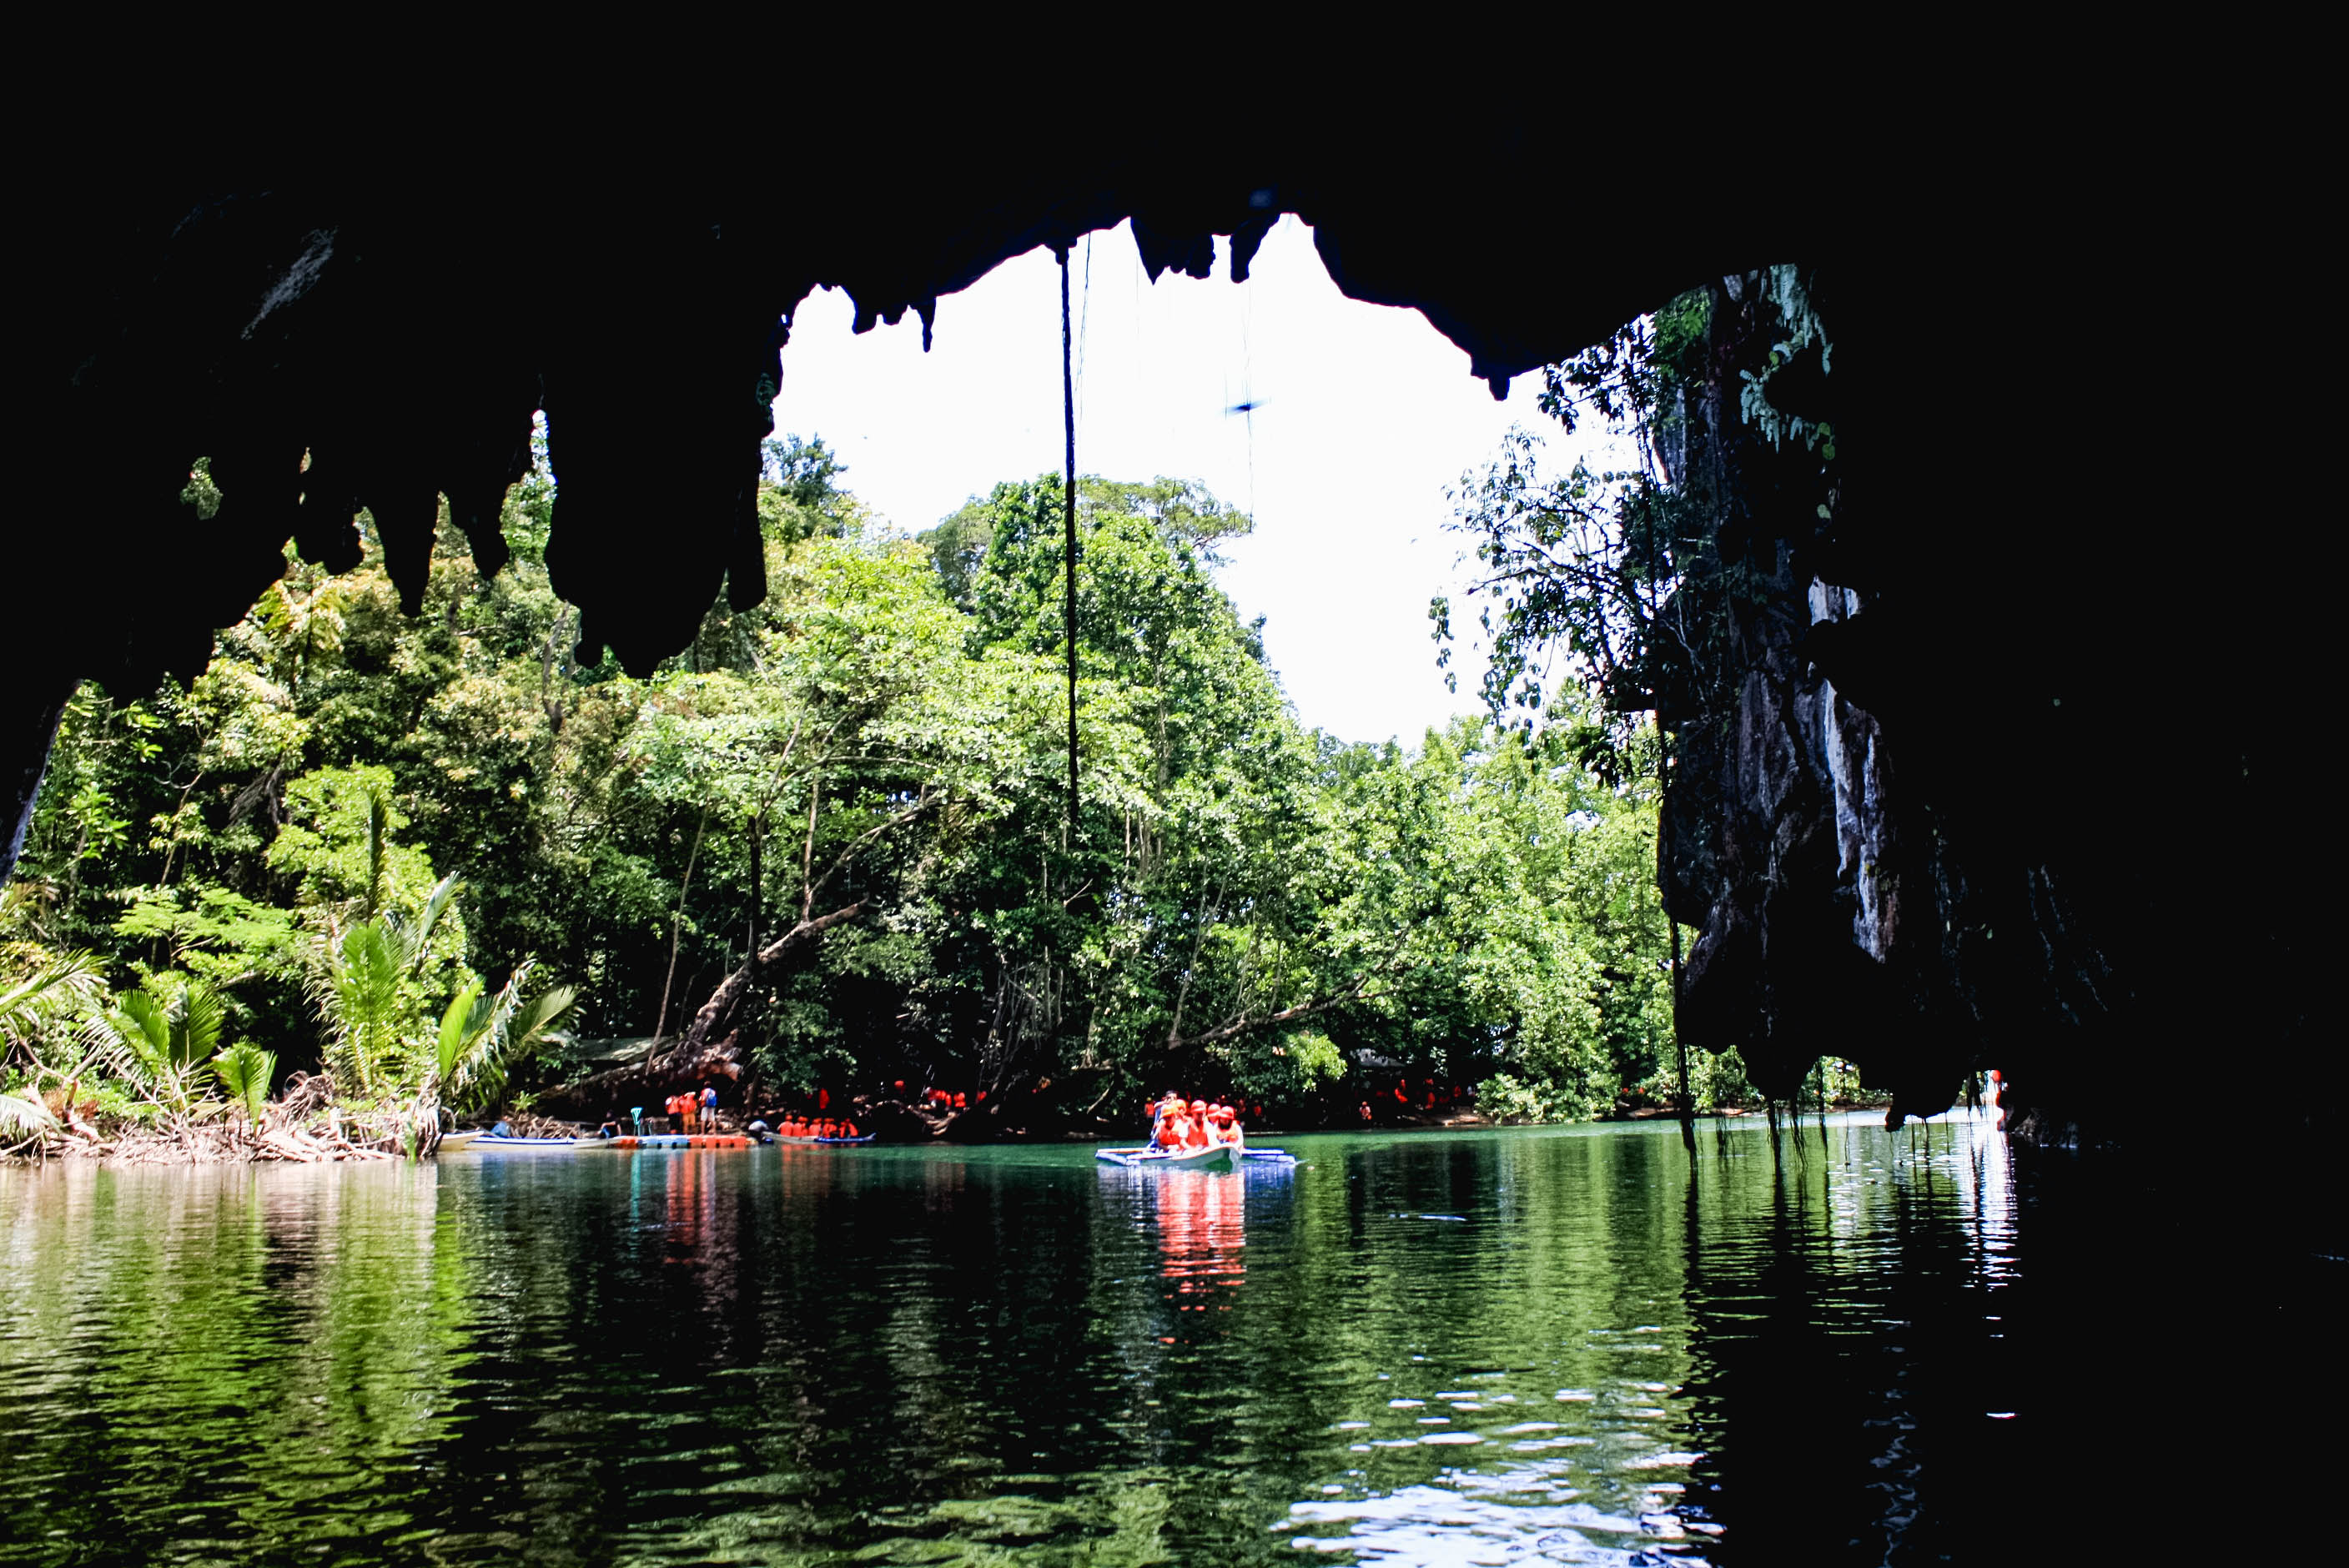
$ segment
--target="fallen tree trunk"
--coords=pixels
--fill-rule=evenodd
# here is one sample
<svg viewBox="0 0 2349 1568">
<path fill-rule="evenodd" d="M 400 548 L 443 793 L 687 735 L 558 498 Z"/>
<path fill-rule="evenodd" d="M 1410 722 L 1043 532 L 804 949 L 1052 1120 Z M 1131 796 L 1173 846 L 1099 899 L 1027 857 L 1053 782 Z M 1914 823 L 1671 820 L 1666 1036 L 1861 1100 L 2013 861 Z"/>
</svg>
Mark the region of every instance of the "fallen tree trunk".
<svg viewBox="0 0 2349 1568">
<path fill-rule="evenodd" d="M 538 1113 L 575 1121 L 594 1121 L 611 1110 L 625 1113 L 635 1106 L 657 1113 L 660 1102 L 667 1097 L 719 1078 L 739 1082 L 748 1069 L 741 1058 L 739 1036 L 730 1034 L 716 1045 L 691 1051 L 680 1048 L 656 1055 L 646 1062 L 616 1068 L 537 1096 L 534 1105 Z"/>
</svg>

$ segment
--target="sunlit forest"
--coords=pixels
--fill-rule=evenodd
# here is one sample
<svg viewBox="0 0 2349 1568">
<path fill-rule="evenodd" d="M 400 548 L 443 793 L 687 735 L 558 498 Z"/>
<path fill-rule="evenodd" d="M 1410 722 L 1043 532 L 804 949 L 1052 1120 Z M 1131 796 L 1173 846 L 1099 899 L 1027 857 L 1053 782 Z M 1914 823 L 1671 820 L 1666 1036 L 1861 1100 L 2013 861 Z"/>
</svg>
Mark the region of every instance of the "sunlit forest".
<svg viewBox="0 0 2349 1568">
<path fill-rule="evenodd" d="M 1504 657 L 1486 694 L 1495 715 L 1537 702 L 1544 724 L 1475 718 L 1381 744 L 1347 744 L 1303 725 L 1215 571 L 1251 519 L 1190 481 L 1085 479 L 1079 483 L 1077 807 L 1070 809 L 1061 479 L 1010 478 L 919 533 L 874 515 L 822 439 L 769 440 L 759 499 L 769 593 L 754 608 L 713 607 L 691 648 L 644 680 L 587 646 L 551 580 L 546 546 L 558 478 L 544 459 L 506 498 L 504 568 L 486 576 L 444 515 L 423 604 L 404 613 L 364 513 L 365 563 L 336 577 L 295 557 L 192 684 L 127 699 L 88 684 L 68 710 L 5 915 L 9 1085 L 65 1110 L 135 1121 L 261 1103 L 295 1079 L 390 1129 L 445 1114 L 562 1107 L 565 1085 L 678 1043 L 726 1060 L 739 1104 L 819 1095 L 958 1104 L 964 1135 L 1120 1126 L 1164 1083 L 1206 1086 L 1278 1122 L 1352 1125 L 1462 1115 L 1557 1121 L 1670 1104 L 1683 1069 L 1671 1045 L 1673 943 L 1654 891 L 1658 748 L 1652 725 L 1570 682 L 1526 696 L 1533 665 Z M 1700 1111 L 1749 1098 L 1736 1057 L 1698 1053 L 1685 1069 Z M 201 514 L 218 499 L 199 462 L 184 500 Z M 1481 527 L 1523 471 L 1488 480 Z"/>
</svg>

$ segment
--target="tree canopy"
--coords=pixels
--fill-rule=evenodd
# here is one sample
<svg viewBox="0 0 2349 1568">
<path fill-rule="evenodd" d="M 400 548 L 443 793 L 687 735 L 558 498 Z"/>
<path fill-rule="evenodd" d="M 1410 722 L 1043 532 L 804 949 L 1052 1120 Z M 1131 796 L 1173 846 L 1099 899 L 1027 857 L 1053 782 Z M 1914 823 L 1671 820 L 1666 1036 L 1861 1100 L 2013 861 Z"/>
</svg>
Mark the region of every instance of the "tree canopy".
<svg viewBox="0 0 2349 1568">
<path fill-rule="evenodd" d="M 216 999 L 219 1037 L 270 1053 L 279 1072 L 325 1067 L 345 1091 L 508 1095 L 576 1077 L 616 1037 L 731 1040 L 765 1094 L 962 1092 L 1009 1126 L 1117 1117 L 1165 1081 L 1213 1087 L 1290 1118 L 1347 1119 L 1449 1109 L 1479 1091 L 1493 1110 L 1537 1118 L 1598 1114 L 1669 1092 L 1670 954 L 1654 890 L 1653 744 L 1630 725 L 1602 766 L 1572 745 L 1573 722 L 1541 735 L 1465 718 L 1412 745 L 1349 745 L 1300 726 L 1250 624 L 1215 582 L 1219 549 L 1252 524 L 1192 481 L 1079 481 L 1080 820 L 1065 804 L 1062 480 L 1009 480 L 915 538 L 874 517 L 822 441 L 772 440 L 759 498 L 769 596 L 754 608 L 713 607 L 690 649 L 646 680 L 577 659 L 577 618 L 550 587 L 543 552 L 554 480 L 542 463 L 505 500 L 509 565 L 485 579 L 445 516 L 421 612 L 403 614 L 370 526 L 362 566 L 336 578 L 298 561 L 219 645 L 202 677 L 131 701 L 87 686 L 69 710 L 11 904 L 13 981 L 81 952 L 119 988 Z M 499 1033 L 559 979 L 571 1026 Z M 1595 702 L 1547 692 L 1541 700 L 1588 727 L 1610 722 Z M 27 1024 L 11 1058 L 21 1074 L 58 1051 Z M 467 1056 L 495 1034 L 497 1063 Z"/>
</svg>

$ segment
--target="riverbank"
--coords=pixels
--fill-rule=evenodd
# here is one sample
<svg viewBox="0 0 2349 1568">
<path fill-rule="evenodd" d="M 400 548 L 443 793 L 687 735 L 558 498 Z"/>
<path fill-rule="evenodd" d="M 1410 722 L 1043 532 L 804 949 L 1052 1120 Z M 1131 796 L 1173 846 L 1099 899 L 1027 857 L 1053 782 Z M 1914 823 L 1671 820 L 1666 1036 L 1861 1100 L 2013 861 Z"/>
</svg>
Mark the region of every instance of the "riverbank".
<svg viewBox="0 0 2349 1568">
<path fill-rule="evenodd" d="M 324 1078 L 297 1077 L 284 1098 L 263 1104 L 258 1125 L 225 1103 L 213 1102 L 187 1116 L 101 1125 L 93 1105 L 24 1100 L 40 1113 L 16 1144 L 0 1148 L 0 1163 L 36 1164 L 53 1160 L 89 1161 L 118 1165 L 171 1165 L 392 1160 L 434 1154 L 440 1134 L 436 1129 L 417 1139 L 398 1109 L 357 1112 L 332 1101 Z M 1131 1138 L 1131 1130 L 1112 1125 L 1032 1130 L 954 1117 L 891 1116 L 900 1107 L 858 1105 L 850 1111 L 860 1122 L 878 1128 L 885 1146 L 1089 1145 Z M 1335 1133 L 1359 1134 L 1485 1130 L 1677 1119 L 1669 1108 L 1643 1107 L 1619 1114 L 1578 1121 L 1542 1122 L 1489 1118 L 1472 1109 L 1433 1115 L 1400 1114 L 1358 1127 L 1264 1124 L 1248 1129 L 1255 1140 Z M 523 1136 L 554 1138 L 591 1136 L 598 1126 L 511 1110 L 501 1117 Z M 755 1119 L 775 1125 L 786 1112 L 775 1109 L 753 1117 L 721 1111 L 709 1125 L 719 1132 L 740 1136 Z M 1696 1114 L 1697 1121 L 1732 1121 L 1767 1115 L 1767 1107 L 1728 1106 Z M 1828 1113 L 1843 1117 L 1881 1109 L 1863 1102 L 1836 1102 Z"/>
<path fill-rule="evenodd" d="M 296 1072 L 280 1098 L 247 1107 L 220 1100 L 195 1101 L 184 1111 L 164 1111 L 144 1119 L 104 1116 L 98 1102 L 63 1090 L 38 1097 L 18 1094 L 0 1097 L 0 1126 L 11 1141 L 0 1147 L 0 1163 L 36 1164 L 55 1161 L 95 1161 L 116 1165 L 194 1165 L 275 1162 L 318 1163 L 344 1161 L 383 1161 L 431 1152 L 440 1135 L 437 1122 L 420 1122 L 409 1107 L 351 1108 L 336 1100 L 328 1078 Z"/>
</svg>

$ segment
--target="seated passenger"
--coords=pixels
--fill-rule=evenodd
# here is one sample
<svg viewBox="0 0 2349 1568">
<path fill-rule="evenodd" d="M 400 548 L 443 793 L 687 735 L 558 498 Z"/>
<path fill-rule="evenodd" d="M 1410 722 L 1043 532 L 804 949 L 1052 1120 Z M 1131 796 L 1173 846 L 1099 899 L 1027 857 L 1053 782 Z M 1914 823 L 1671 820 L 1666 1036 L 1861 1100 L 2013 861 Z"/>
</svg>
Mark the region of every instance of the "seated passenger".
<svg viewBox="0 0 2349 1568">
<path fill-rule="evenodd" d="M 1233 1107 L 1219 1103 L 1214 1109 L 1211 1118 L 1216 1142 L 1244 1149 L 1244 1134 Z"/>
<path fill-rule="evenodd" d="M 1159 1149 L 1171 1151 L 1181 1149 L 1186 1140 L 1189 1119 L 1181 1106 L 1164 1108 L 1154 1133 L 1154 1141 Z"/>
<path fill-rule="evenodd" d="M 859 1136 L 857 1129 L 854 1122 L 843 1119 L 841 1123 L 839 1136 L 848 1139 L 854 1139 Z"/>
<path fill-rule="evenodd" d="M 1195 1099 L 1190 1105 L 1185 1121 L 1184 1143 L 1186 1149 L 1195 1150 L 1210 1147 L 1210 1136 L 1207 1120 L 1206 1102 Z"/>
</svg>

